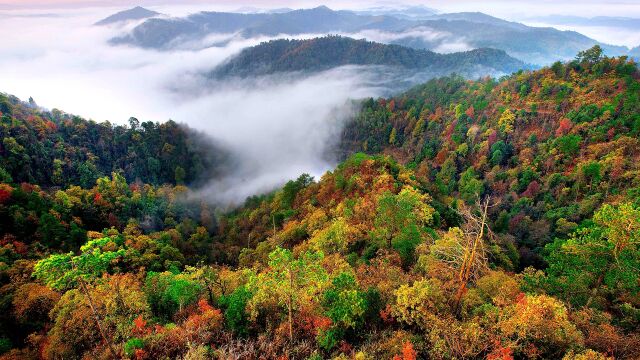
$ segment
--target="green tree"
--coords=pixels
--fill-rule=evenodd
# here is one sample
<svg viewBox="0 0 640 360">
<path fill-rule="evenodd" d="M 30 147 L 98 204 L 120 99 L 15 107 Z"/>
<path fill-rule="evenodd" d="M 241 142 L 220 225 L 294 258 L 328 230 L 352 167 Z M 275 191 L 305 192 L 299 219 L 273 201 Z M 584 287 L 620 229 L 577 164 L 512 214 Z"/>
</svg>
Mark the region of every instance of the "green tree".
<svg viewBox="0 0 640 360">
<path fill-rule="evenodd" d="M 186 177 L 186 173 L 183 167 L 179 166 L 178 165 L 175 169 L 175 180 L 176 184 L 184 184 L 185 179 Z"/>
<path fill-rule="evenodd" d="M 401 190 L 399 194 L 395 195 L 388 191 L 384 193 L 379 197 L 376 210 L 375 225 L 375 229 L 372 233 L 374 238 L 383 241 L 383 246 L 396 249 L 407 264 L 413 257 L 415 248 L 422 242 L 425 234 L 426 227 L 431 224 L 435 211 L 429 204 L 431 199 L 428 195 L 420 193 L 413 188 L 407 186 Z"/>
<path fill-rule="evenodd" d="M 170 319 L 176 312 L 181 311 L 184 307 L 197 301 L 203 289 L 201 285 L 187 274 L 179 273 L 177 274 L 168 271 L 160 273 L 152 272 L 148 273 L 145 285 L 145 291 L 149 299 L 150 304 L 154 313 L 159 315 L 166 319 Z"/>
<path fill-rule="evenodd" d="M 590 64 L 594 64 L 602 60 L 603 56 L 603 49 L 598 45 L 592 46 L 592 48 L 579 52 L 576 58 L 577 61 L 582 62 L 586 62 Z"/>
<path fill-rule="evenodd" d="M 354 275 L 348 272 L 342 272 L 332 280 L 332 285 L 325 291 L 322 302 L 326 314 L 332 321 L 332 328 L 319 334 L 320 339 L 320 343 L 325 345 L 324 347 L 328 349 L 332 348 L 340 340 L 338 336 L 342 335 L 346 329 L 354 329 L 361 325 L 365 313 L 367 308 L 366 293 L 360 291 Z"/>
<path fill-rule="evenodd" d="M 65 182 L 64 172 L 62 167 L 63 163 L 62 160 L 56 159 L 54 159 L 53 164 L 52 182 L 56 185 L 63 185 Z"/>
<path fill-rule="evenodd" d="M 638 269 L 640 269 L 640 209 L 628 203 L 617 205 L 605 205 L 595 213 L 592 225 L 579 229 L 567 240 L 558 239 L 546 247 L 546 259 L 549 264 L 546 285 L 551 293 L 561 296 L 573 304 L 590 306 L 597 297 L 605 298 L 622 299 L 626 294 L 637 295 L 640 290 L 638 279 Z"/>
<path fill-rule="evenodd" d="M 456 181 L 457 167 L 454 160 L 450 156 L 443 164 L 440 170 L 436 176 L 436 184 L 441 193 L 445 195 L 449 195 L 455 189 L 456 185 Z"/>
<path fill-rule="evenodd" d="M 564 154 L 568 156 L 573 156 L 577 154 L 580 149 L 580 144 L 582 141 L 582 137 L 578 135 L 568 135 L 557 138 L 555 142 L 555 146 Z"/>
<path fill-rule="evenodd" d="M 78 164 L 77 169 L 80 179 L 80 185 L 84 188 L 90 188 L 95 185 L 96 181 L 101 175 L 96 166 L 93 162 L 87 160 L 85 162 Z"/>
<path fill-rule="evenodd" d="M 246 286 L 240 286 L 234 290 L 230 295 L 222 295 L 217 301 L 224 310 L 224 317 L 227 327 L 229 328 L 235 333 L 241 336 L 247 336 L 248 334 L 249 317 L 246 311 L 247 305 L 253 296 Z"/>
<path fill-rule="evenodd" d="M 57 290 L 64 290 L 79 287 L 86 298 L 92 312 L 97 327 L 103 339 L 108 346 L 112 356 L 116 357 L 116 352 L 111 342 L 107 337 L 104 330 L 94 301 L 91 296 L 89 287 L 93 281 L 109 271 L 117 259 L 125 255 L 124 250 L 112 251 L 103 251 L 102 248 L 112 241 L 109 237 L 90 241 L 81 247 L 79 256 L 72 253 L 52 255 L 45 259 L 39 261 L 34 267 L 34 276 L 50 287 Z"/>
<path fill-rule="evenodd" d="M 469 204 L 473 203 L 476 200 L 481 197 L 484 191 L 484 186 L 483 181 L 479 180 L 473 168 L 469 167 L 466 171 L 462 173 L 459 181 L 458 186 L 461 198 Z"/>
<path fill-rule="evenodd" d="M 269 254 L 269 268 L 264 272 L 250 277 L 247 286 L 254 294 L 249 303 L 251 314 L 255 318 L 262 304 L 271 302 L 276 298 L 278 303 L 286 308 L 287 313 L 290 339 L 293 340 L 293 322 L 294 312 L 304 303 L 317 302 L 318 298 L 328 281 L 328 276 L 321 263 L 324 256 L 322 252 L 306 252 L 296 259 L 291 251 L 279 247 Z"/>
</svg>

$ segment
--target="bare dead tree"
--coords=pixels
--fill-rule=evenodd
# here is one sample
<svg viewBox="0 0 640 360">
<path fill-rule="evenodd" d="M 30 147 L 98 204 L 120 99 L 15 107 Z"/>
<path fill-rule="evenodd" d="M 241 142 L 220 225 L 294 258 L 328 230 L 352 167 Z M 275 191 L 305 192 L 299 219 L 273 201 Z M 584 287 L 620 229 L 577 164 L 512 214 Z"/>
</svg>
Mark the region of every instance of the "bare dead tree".
<svg viewBox="0 0 640 360">
<path fill-rule="evenodd" d="M 466 206 L 462 207 L 459 212 L 463 218 L 464 222 L 461 228 L 464 234 L 461 245 L 462 250 L 460 255 L 457 278 L 458 288 L 454 300 L 454 308 L 458 309 L 463 295 L 466 291 L 469 282 L 474 281 L 483 274 L 485 273 L 488 268 L 487 243 L 494 238 L 494 234 L 487 225 L 487 213 L 490 206 L 490 196 L 482 200 L 478 199 L 474 206 L 470 207 Z"/>
</svg>

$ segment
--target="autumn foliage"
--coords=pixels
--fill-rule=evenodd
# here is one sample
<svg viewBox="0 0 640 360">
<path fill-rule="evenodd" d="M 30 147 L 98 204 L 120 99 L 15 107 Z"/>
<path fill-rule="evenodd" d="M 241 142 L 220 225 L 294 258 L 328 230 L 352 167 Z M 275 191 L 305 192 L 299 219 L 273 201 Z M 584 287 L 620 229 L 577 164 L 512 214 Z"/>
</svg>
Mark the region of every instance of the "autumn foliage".
<svg viewBox="0 0 640 360">
<path fill-rule="evenodd" d="M 0 172 L 0 359 L 386 359 L 405 360 L 428 359 L 635 359 L 640 345 L 640 143 L 640 78 L 636 65 L 624 58 L 606 58 L 595 50 L 580 54 L 575 61 L 494 80 L 469 81 L 456 77 L 436 79 L 390 99 L 364 100 L 362 110 L 344 130 L 341 147 L 348 157 L 317 180 L 305 174 L 270 193 L 254 196 L 234 210 L 214 208 L 185 185 L 204 170 L 190 168 L 202 163 L 174 126 L 132 122 L 129 127 L 111 127 L 29 108 L 8 96 L 0 96 L 2 140 Z M 56 158 L 44 157 L 51 173 L 22 171 L 40 165 L 19 155 L 32 152 L 36 139 L 56 139 Z M 86 158 L 90 133 L 103 138 L 117 132 L 115 159 L 96 149 Z M 185 159 L 183 170 L 157 165 L 156 160 Z M 65 147 L 62 132 L 73 132 L 79 147 Z M 65 155 L 74 166 L 71 170 L 57 156 Z M 140 158 L 122 163 L 134 151 Z"/>
</svg>

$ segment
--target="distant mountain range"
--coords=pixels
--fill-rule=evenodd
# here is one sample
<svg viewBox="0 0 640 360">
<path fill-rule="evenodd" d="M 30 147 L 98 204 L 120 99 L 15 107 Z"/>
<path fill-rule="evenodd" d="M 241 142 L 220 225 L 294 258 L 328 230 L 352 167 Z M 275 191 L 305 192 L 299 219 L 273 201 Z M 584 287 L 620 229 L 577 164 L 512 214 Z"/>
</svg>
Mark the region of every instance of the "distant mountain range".
<svg viewBox="0 0 640 360">
<path fill-rule="evenodd" d="M 519 59 L 538 64 L 547 64 L 557 60 L 565 60 L 572 59 L 576 53 L 599 44 L 607 54 L 614 55 L 626 54 L 629 50 L 623 46 L 615 46 L 602 43 L 574 31 L 562 31 L 549 27 L 532 27 L 522 24 L 503 20 L 481 13 L 455 13 L 438 15 L 432 20 L 420 22 L 420 26 L 445 35 L 443 39 L 463 39 L 466 43 L 475 48 L 489 47 L 504 50 L 510 55 Z M 404 45 L 415 47 L 427 47 L 430 43 L 419 37 L 400 39 L 394 42 Z"/>
<path fill-rule="evenodd" d="M 123 22 L 146 19 L 161 15 L 160 13 L 146 9 L 139 6 L 134 8 L 116 13 L 102 20 L 98 21 L 95 25 L 101 26 L 106 25 Z"/>
<path fill-rule="evenodd" d="M 383 15 L 415 20 L 427 19 L 437 14 L 438 12 L 437 10 L 421 5 L 415 6 L 410 6 L 402 8 L 390 7 L 379 6 L 357 11 L 354 12 L 360 15 L 371 15 L 376 16 Z"/>
<path fill-rule="evenodd" d="M 338 36 L 328 36 L 306 40 L 275 40 L 245 49 L 238 55 L 233 57 L 213 71 L 209 76 L 215 78 L 259 76 L 285 72 L 316 72 L 347 65 L 377 65 L 395 67 L 399 69 L 425 73 L 432 77 L 456 73 L 470 77 L 482 75 L 509 74 L 530 66 L 508 55 L 503 50 L 487 49 L 478 49 L 465 52 L 442 54 L 395 45 L 384 44 Z"/>
<path fill-rule="evenodd" d="M 179 39 L 187 41 L 200 38 L 212 33 L 241 33 L 243 37 L 262 36 L 275 36 L 283 34 L 294 35 L 306 33 L 355 32 L 367 29 L 400 30 L 406 26 L 406 22 L 395 17 L 381 16 L 361 16 L 349 11 L 335 11 L 323 6 L 314 9 L 296 10 L 283 13 L 242 13 L 202 12 L 191 15 L 185 18 L 157 19 L 150 19 L 139 25 L 130 34 L 111 40 L 115 44 L 130 44 L 145 48 L 165 49 L 175 43 Z"/>
<path fill-rule="evenodd" d="M 364 37 L 370 40 L 407 46 L 418 49 L 439 50 L 446 49 L 452 44 L 459 44 L 463 49 L 482 48 L 494 48 L 506 51 L 511 56 L 530 63 L 547 64 L 557 60 L 572 59 L 576 53 L 598 44 L 610 55 L 627 55 L 629 48 L 604 44 L 574 31 L 562 31 L 552 28 L 538 28 L 500 19 L 481 13 L 430 14 L 422 6 L 418 16 L 410 17 L 410 9 L 400 13 L 385 9 L 371 10 L 358 13 L 349 11 L 335 11 L 323 6 L 317 8 L 269 13 L 243 13 L 201 12 L 182 18 L 151 18 L 136 27 L 129 33 L 111 40 L 112 44 L 127 44 L 145 48 L 168 49 L 194 39 L 203 39 L 206 35 L 214 33 L 237 33 L 244 37 L 313 34 L 341 34 L 354 37 Z"/>
</svg>

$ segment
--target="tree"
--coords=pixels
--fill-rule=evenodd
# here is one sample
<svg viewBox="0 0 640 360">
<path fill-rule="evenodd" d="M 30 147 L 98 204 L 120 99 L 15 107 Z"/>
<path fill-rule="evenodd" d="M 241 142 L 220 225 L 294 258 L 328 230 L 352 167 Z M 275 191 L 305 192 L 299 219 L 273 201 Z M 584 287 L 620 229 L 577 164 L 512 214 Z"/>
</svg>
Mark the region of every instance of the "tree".
<svg viewBox="0 0 640 360">
<path fill-rule="evenodd" d="M 392 309 L 394 316 L 399 320 L 410 325 L 416 325 L 424 329 L 428 329 L 430 323 L 437 318 L 448 309 L 446 302 L 446 297 L 442 289 L 442 284 L 436 279 L 423 279 L 415 281 L 412 285 L 402 285 L 395 293 L 395 304 Z"/>
<path fill-rule="evenodd" d="M 112 343 L 107 337 L 104 330 L 94 301 L 92 298 L 89 287 L 94 280 L 106 273 L 117 259 L 125 255 L 124 250 L 112 251 L 102 251 L 102 247 L 111 241 L 109 237 L 90 241 L 80 248 L 81 254 L 76 256 L 73 253 L 52 255 L 45 259 L 39 261 L 34 267 L 34 276 L 52 288 L 58 290 L 64 290 L 72 288 L 79 287 L 86 298 L 91 309 L 97 327 L 112 356 L 117 358 L 117 353 L 113 347 Z"/>
<path fill-rule="evenodd" d="M 63 164 L 62 160 L 56 159 L 54 159 L 53 164 L 52 182 L 57 185 L 62 185 L 65 183 L 64 174 L 63 167 L 62 169 Z"/>
<path fill-rule="evenodd" d="M 252 297 L 252 293 L 248 290 L 246 286 L 240 286 L 228 295 L 223 295 L 218 299 L 218 303 L 225 309 L 224 313 L 224 317 L 227 327 L 240 336 L 244 336 L 248 335 L 248 327 L 249 317 L 246 311 L 248 304 Z"/>
<path fill-rule="evenodd" d="M 84 162 L 77 165 L 77 171 L 79 175 L 79 183 L 81 187 L 86 188 L 90 188 L 95 185 L 96 181 L 101 175 L 99 171 L 94 163 L 88 160 Z"/>
<path fill-rule="evenodd" d="M 436 184 L 438 188 L 444 195 L 448 195 L 455 189 L 456 185 L 456 175 L 458 171 L 455 162 L 452 157 L 448 157 L 444 162 L 440 170 L 436 176 Z"/>
<path fill-rule="evenodd" d="M 49 312 L 60 299 L 60 294 L 45 286 L 35 283 L 26 283 L 18 288 L 15 293 L 13 300 L 14 311 L 16 316 L 21 323 L 29 323 L 36 328 L 45 324 L 49 317 Z"/>
<path fill-rule="evenodd" d="M 322 303 L 325 310 L 325 314 L 332 320 L 332 328 L 321 332 L 319 335 L 322 339 L 321 343 L 325 344 L 325 348 L 332 348 L 346 329 L 354 329 L 362 323 L 364 314 L 367 308 L 366 293 L 359 291 L 357 282 L 353 274 L 346 272 L 342 272 L 332 280 L 332 284 L 324 293 Z"/>
<path fill-rule="evenodd" d="M 431 200 L 428 195 L 420 193 L 413 188 L 407 186 L 401 190 L 399 194 L 395 195 L 388 191 L 384 193 L 379 197 L 376 211 L 374 237 L 375 238 L 383 241 L 387 248 L 393 248 L 399 251 L 406 264 L 413 258 L 414 251 L 416 246 L 423 241 L 424 232 L 426 227 L 432 222 L 435 211 L 429 204 Z"/>
<path fill-rule="evenodd" d="M 626 294 L 637 295 L 640 291 L 638 280 L 638 269 L 640 269 L 640 209 L 628 203 L 617 205 L 605 205 L 596 212 L 593 218 L 593 224 L 578 230 L 567 240 L 557 239 L 546 247 L 546 259 L 549 264 L 547 271 L 547 287 L 551 293 L 561 296 L 575 305 L 590 306 L 598 296 L 611 296 L 615 299 L 623 298 Z"/>
<path fill-rule="evenodd" d="M 174 273 L 167 271 L 161 273 L 149 272 L 145 284 L 145 291 L 149 299 L 150 304 L 154 313 L 166 319 L 170 319 L 173 314 L 182 310 L 188 305 L 195 303 L 198 299 L 202 291 L 202 286 L 196 281 L 191 278 L 190 274 L 186 273 Z"/>
<path fill-rule="evenodd" d="M 256 317 L 262 303 L 267 303 L 276 299 L 278 303 L 286 308 L 288 320 L 289 338 L 293 341 L 293 321 L 294 313 L 302 304 L 316 301 L 328 282 L 328 275 L 320 264 L 324 256 L 322 252 L 306 252 L 296 259 L 290 250 L 278 247 L 269 254 L 269 268 L 264 272 L 250 277 L 246 288 L 253 292 L 253 296 L 248 305 L 251 310 L 252 317 Z"/>
<path fill-rule="evenodd" d="M 469 282 L 476 279 L 484 273 L 488 267 L 486 238 L 491 237 L 492 233 L 487 224 L 487 212 L 489 205 L 489 197 L 482 201 L 478 201 L 475 208 L 463 207 L 460 212 L 464 219 L 463 229 L 455 228 L 450 229 L 441 239 L 436 240 L 435 244 L 430 249 L 431 255 L 446 266 L 450 271 L 456 273 L 455 279 L 458 287 L 454 301 L 454 308 L 458 308 L 461 300 L 466 291 Z"/>
<path fill-rule="evenodd" d="M 522 295 L 515 304 L 502 312 L 502 317 L 497 325 L 504 337 L 505 344 L 510 344 L 526 357 L 558 358 L 569 349 L 582 347 L 583 336 L 574 324 L 570 321 L 568 311 L 561 301 L 545 295 Z"/>
<path fill-rule="evenodd" d="M 391 132 L 388 141 L 390 145 L 396 145 L 397 139 L 397 131 L 395 127 L 393 127 Z"/>
<path fill-rule="evenodd" d="M 176 166 L 175 171 L 175 176 L 174 176 L 176 184 L 184 184 L 186 173 L 183 167 L 179 166 Z"/>
<path fill-rule="evenodd" d="M 461 198 L 469 204 L 473 203 L 477 199 L 483 194 L 484 190 L 484 185 L 482 181 L 478 179 L 476 174 L 473 168 L 469 167 L 466 171 L 462 173 L 458 185 Z"/>
<path fill-rule="evenodd" d="M 585 62 L 591 64 L 597 63 L 602 60 L 603 56 L 603 49 L 598 45 L 594 45 L 592 48 L 579 52 L 577 56 L 576 55 L 576 60 L 580 62 Z"/>
<path fill-rule="evenodd" d="M 281 209 L 290 209 L 292 206 L 296 196 L 303 189 L 313 183 L 313 177 L 307 174 L 303 174 L 294 181 L 290 181 L 286 183 L 282 190 Z"/>
<path fill-rule="evenodd" d="M 601 170 L 602 166 L 599 162 L 595 161 L 591 161 L 582 165 L 580 169 L 581 170 L 581 174 L 590 189 L 595 185 L 597 185 L 601 181 L 602 177 Z"/>
<path fill-rule="evenodd" d="M 145 294 L 141 290 L 138 279 L 133 274 L 117 274 L 103 277 L 97 281 L 95 285 L 89 288 L 89 297 L 85 296 L 77 289 L 68 290 L 50 313 L 54 322 L 50 332 L 47 347 L 49 355 L 71 358 L 76 357 L 66 353 L 75 353 L 80 357 L 93 350 L 97 339 L 100 339 L 100 333 L 90 326 L 86 327 L 92 316 L 92 307 L 96 311 L 101 321 L 101 327 L 102 331 L 110 341 L 105 344 L 126 342 L 131 336 L 134 328 L 134 319 L 148 318 L 150 314 Z"/>
<path fill-rule="evenodd" d="M 582 137 L 578 135 L 567 135 L 559 137 L 555 141 L 555 146 L 563 153 L 568 156 L 573 156 L 577 154 L 580 149 L 580 144 L 582 141 Z"/>
<path fill-rule="evenodd" d="M 515 115 L 510 109 L 506 109 L 501 115 L 498 121 L 498 126 L 499 124 L 500 129 L 503 133 L 508 134 L 512 133 L 514 130 L 514 123 L 516 119 Z"/>
</svg>

